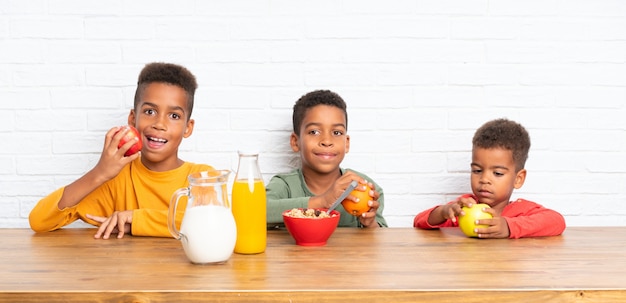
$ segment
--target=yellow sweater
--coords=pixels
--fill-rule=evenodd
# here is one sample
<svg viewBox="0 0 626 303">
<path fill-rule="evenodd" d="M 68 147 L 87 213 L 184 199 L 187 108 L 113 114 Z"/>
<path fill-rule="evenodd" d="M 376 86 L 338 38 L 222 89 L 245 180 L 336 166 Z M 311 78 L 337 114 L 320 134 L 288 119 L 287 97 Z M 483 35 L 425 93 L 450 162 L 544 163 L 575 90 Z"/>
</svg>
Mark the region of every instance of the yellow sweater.
<svg viewBox="0 0 626 303">
<path fill-rule="evenodd" d="M 87 218 L 86 214 L 104 217 L 110 217 L 114 211 L 134 210 L 132 221 L 132 235 L 145 236 L 171 237 L 167 224 L 168 209 L 172 195 L 178 189 L 188 186 L 188 175 L 195 172 L 212 170 L 212 166 L 185 162 L 181 167 L 165 172 L 155 172 L 147 169 L 139 158 L 123 168 L 118 175 L 95 190 L 74 206 L 59 210 L 58 205 L 65 187 L 60 188 L 38 202 L 29 215 L 30 227 L 37 232 L 51 231 L 58 229 L 79 219 L 96 226 L 101 224 Z M 184 197 L 179 204 L 176 223 L 179 227 L 183 216 L 185 203 Z"/>
</svg>

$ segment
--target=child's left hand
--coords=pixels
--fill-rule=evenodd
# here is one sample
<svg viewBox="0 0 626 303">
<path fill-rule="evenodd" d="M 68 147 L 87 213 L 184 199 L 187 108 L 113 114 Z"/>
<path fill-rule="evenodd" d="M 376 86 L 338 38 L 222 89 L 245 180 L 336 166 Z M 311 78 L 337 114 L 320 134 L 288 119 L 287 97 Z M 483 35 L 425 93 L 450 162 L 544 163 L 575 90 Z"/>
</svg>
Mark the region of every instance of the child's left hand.
<svg viewBox="0 0 626 303">
<path fill-rule="evenodd" d="M 378 209 L 380 205 L 378 201 L 377 201 L 380 195 L 375 189 L 374 185 L 372 183 L 368 183 L 368 186 L 373 189 L 369 193 L 373 200 L 368 201 L 368 206 L 370 206 L 369 210 L 358 217 L 359 222 L 365 227 L 372 228 L 376 228 L 380 227 L 376 219 L 376 214 Z"/>
<path fill-rule="evenodd" d="M 489 219 L 482 219 L 478 220 L 478 224 L 483 225 L 487 225 L 490 227 L 484 228 L 478 228 L 477 231 L 478 238 L 509 238 L 510 233 L 507 221 L 502 217 L 498 215 L 494 209 L 490 208 L 487 208 L 482 211 L 492 214 L 493 218 Z"/>
<path fill-rule="evenodd" d="M 130 234 L 132 229 L 131 229 L 133 210 L 128 210 L 124 211 L 115 211 L 109 218 L 97 216 L 86 214 L 87 218 L 101 223 L 101 224 L 93 238 L 99 239 L 100 238 L 104 239 L 108 239 L 112 233 L 117 233 L 117 238 L 122 238 L 126 234 Z"/>
</svg>

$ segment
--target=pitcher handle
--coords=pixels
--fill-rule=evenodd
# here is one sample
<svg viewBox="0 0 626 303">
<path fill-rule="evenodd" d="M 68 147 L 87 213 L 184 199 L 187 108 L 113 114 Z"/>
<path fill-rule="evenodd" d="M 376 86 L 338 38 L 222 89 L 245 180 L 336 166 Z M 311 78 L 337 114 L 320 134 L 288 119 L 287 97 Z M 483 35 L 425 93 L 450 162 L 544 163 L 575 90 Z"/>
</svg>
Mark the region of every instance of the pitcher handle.
<svg viewBox="0 0 626 303">
<path fill-rule="evenodd" d="M 189 196 L 189 188 L 181 188 L 174 192 L 169 205 L 168 220 L 168 227 L 169 231 L 174 238 L 178 240 L 182 239 L 179 231 L 176 226 L 176 211 L 178 202 L 181 196 Z"/>
</svg>

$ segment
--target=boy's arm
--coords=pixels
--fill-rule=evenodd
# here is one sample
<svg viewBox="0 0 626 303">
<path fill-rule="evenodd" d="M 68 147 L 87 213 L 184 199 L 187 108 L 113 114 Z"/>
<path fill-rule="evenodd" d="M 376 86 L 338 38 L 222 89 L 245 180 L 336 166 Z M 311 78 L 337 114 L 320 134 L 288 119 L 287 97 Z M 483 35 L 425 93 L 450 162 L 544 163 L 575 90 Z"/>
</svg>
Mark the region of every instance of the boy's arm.
<svg viewBox="0 0 626 303">
<path fill-rule="evenodd" d="M 127 157 L 123 154 L 136 142 L 137 138 L 128 142 L 120 148 L 117 147 L 121 139 L 130 130 L 127 128 L 119 131 L 121 127 L 114 127 L 107 132 L 103 149 L 98 164 L 84 175 L 66 187 L 58 203 L 58 209 L 62 209 L 76 205 L 88 195 L 107 181 L 112 179 L 127 165 L 139 157 L 141 153 L 137 153 Z"/>
<path fill-rule="evenodd" d="M 291 197 L 290 193 L 291 191 L 288 184 L 281 178 L 274 176 L 266 186 L 267 208 L 267 223 L 283 223 L 282 212 L 293 208 L 304 208 L 308 207 L 308 202 L 310 197 L 305 196 L 297 197 Z"/>
<path fill-rule="evenodd" d="M 67 208 L 63 210 L 59 210 L 58 203 L 63 194 L 64 188 L 60 188 L 39 201 L 31 211 L 29 215 L 29 223 L 32 230 L 36 232 L 45 232 L 58 229 L 78 219 L 78 215 L 74 208 Z"/>
<path fill-rule="evenodd" d="M 510 232 L 509 238 L 535 237 L 550 236 L 554 236 L 562 234 L 566 226 L 563 216 L 559 213 L 553 210 L 544 207 L 534 202 L 523 200 L 518 200 L 510 205 L 510 210 L 506 210 L 502 215 L 507 222 Z"/>
</svg>

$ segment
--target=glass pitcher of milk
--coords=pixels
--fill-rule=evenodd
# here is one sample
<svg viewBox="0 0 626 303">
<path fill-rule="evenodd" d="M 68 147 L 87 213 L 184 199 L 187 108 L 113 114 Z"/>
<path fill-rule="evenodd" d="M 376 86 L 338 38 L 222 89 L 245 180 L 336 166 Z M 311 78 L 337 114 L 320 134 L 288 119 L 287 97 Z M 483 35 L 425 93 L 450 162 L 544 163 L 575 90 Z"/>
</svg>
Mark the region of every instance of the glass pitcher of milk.
<svg viewBox="0 0 626 303">
<path fill-rule="evenodd" d="M 169 230 L 174 238 L 181 240 L 185 254 L 190 261 L 195 264 L 223 263 L 229 259 L 233 252 L 237 235 L 236 226 L 228 198 L 227 184 L 230 170 L 214 170 L 194 173 L 188 176 L 189 184 L 188 188 L 180 188 L 173 195 L 169 206 L 168 223 Z M 178 200 L 183 196 L 188 196 L 187 204 L 179 231 L 176 225 Z"/>
</svg>

